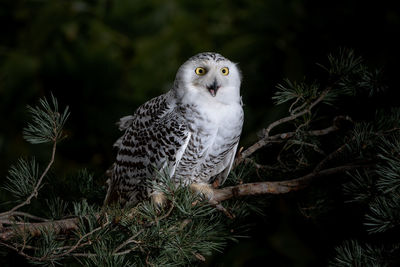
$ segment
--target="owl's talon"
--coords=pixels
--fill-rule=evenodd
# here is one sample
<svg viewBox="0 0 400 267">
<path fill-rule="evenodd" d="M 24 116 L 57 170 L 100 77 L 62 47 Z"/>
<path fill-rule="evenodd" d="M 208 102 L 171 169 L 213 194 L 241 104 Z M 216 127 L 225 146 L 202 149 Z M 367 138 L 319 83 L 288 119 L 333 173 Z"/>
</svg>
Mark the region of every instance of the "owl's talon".
<svg viewBox="0 0 400 267">
<path fill-rule="evenodd" d="M 214 196 L 214 192 L 211 184 L 199 183 L 194 183 L 190 185 L 190 189 L 194 192 L 200 195 L 205 199 L 209 201 L 211 201 L 212 200 Z"/>
<path fill-rule="evenodd" d="M 159 192 L 155 192 L 151 195 L 151 199 L 153 204 L 158 211 L 162 210 L 166 205 L 167 201 L 166 197 L 165 197 L 164 193 Z"/>
</svg>

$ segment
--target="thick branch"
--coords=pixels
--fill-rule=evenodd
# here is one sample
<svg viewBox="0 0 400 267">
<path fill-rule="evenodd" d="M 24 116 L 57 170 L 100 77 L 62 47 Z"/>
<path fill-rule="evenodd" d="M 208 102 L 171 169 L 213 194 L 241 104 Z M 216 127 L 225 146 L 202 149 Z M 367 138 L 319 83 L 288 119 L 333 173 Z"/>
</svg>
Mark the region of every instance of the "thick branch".
<svg viewBox="0 0 400 267">
<path fill-rule="evenodd" d="M 55 221 L 51 221 L 38 223 L 27 223 L 16 225 L 12 227 L 8 227 L 1 229 L 0 240 L 7 241 L 14 237 L 19 233 L 28 232 L 32 236 L 41 236 L 41 231 L 46 230 L 50 230 L 57 234 L 64 232 L 68 232 L 69 231 L 78 229 L 79 218 L 70 218 L 68 219 L 64 219 Z"/>
<path fill-rule="evenodd" d="M 31 220 L 40 221 L 44 222 L 49 220 L 44 218 L 43 218 L 23 212 L 17 211 L 15 211 L 3 217 L 0 217 L 0 227 L 1 229 L 1 224 L 10 225 L 24 224 L 24 220 L 20 218 L 27 218 Z"/>
<path fill-rule="evenodd" d="M 268 182 L 261 182 L 251 183 L 228 187 L 220 189 L 214 189 L 214 197 L 212 200 L 216 202 L 220 202 L 231 198 L 238 197 L 255 195 L 268 194 L 283 194 L 302 189 L 306 187 L 314 178 L 326 176 L 351 170 L 361 167 L 365 167 L 367 165 L 345 165 L 324 170 L 310 173 L 304 176 L 291 180 Z"/>
<path fill-rule="evenodd" d="M 228 187 L 220 189 L 214 189 L 214 197 L 211 201 L 215 203 L 221 202 L 236 197 L 266 194 L 283 194 L 299 190 L 307 187 L 313 178 L 322 177 L 355 169 L 361 167 L 365 167 L 368 165 L 346 165 L 318 171 L 315 171 L 296 179 L 283 181 L 263 182 L 251 183 Z M 27 223 L 1 229 L 0 240 L 7 241 L 16 236 L 20 232 L 27 232 L 32 236 L 39 236 L 43 230 L 50 229 L 57 234 L 66 232 L 78 229 L 79 218 L 70 218 L 67 219 L 37 223 Z"/>
</svg>

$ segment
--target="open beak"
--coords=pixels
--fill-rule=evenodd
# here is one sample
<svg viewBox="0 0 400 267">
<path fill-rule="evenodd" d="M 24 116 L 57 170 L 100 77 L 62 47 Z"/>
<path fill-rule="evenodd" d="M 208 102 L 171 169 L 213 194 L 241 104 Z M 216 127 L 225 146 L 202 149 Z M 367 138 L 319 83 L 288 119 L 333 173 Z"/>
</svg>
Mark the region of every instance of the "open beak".
<svg viewBox="0 0 400 267">
<path fill-rule="evenodd" d="M 207 88 L 212 96 L 215 97 L 217 92 L 220 87 L 217 82 L 216 80 L 216 78 L 212 84 L 207 86 Z"/>
</svg>

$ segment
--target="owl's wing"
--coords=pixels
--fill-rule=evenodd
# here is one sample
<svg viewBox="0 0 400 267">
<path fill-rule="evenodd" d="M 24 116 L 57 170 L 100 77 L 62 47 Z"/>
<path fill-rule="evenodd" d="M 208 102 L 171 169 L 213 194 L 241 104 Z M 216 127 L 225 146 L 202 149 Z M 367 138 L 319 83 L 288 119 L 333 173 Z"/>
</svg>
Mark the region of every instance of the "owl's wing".
<svg viewBox="0 0 400 267">
<path fill-rule="evenodd" d="M 174 107 L 170 102 L 171 97 L 169 93 L 166 93 L 150 100 L 142 105 L 136 110 L 134 114 L 122 117 L 116 124 L 120 130 L 125 132 L 130 128 L 135 128 L 137 129 L 147 127 L 164 116 L 174 108 Z M 114 143 L 113 147 L 119 148 L 123 139 L 125 135 L 123 135 Z"/>
<path fill-rule="evenodd" d="M 146 187 L 148 179 L 154 179 L 154 169 L 159 170 L 168 166 L 171 176 L 172 176 L 176 166 L 183 154 L 190 138 L 190 133 L 186 124 L 173 103 L 168 103 L 168 99 L 165 95 L 153 99 L 146 103 L 137 110 L 134 115 L 122 118 L 120 125 L 125 130 L 125 134 L 117 141 L 116 145 L 118 149 L 117 159 L 114 166 L 111 182 L 112 188 L 110 194 L 117 191 L 118 199 L 132 203 L 146 198 L 148 193 Z M 108 203 L 113 202 L 111 198 Z"/>
<path fill-rule="evenodd" d="M 226 158 L 228 165 L 227 163 L 226 168 L 213 179 L 215 182 L 215 180 L 218 181 L 218 185 L 222 185 L 226 180 L 229 174 L 234 162 L 237 149 L 238 145 L 238 142 L 236 142 L 236 143 L 232 148 L 228 154 Z"/>
</svg>

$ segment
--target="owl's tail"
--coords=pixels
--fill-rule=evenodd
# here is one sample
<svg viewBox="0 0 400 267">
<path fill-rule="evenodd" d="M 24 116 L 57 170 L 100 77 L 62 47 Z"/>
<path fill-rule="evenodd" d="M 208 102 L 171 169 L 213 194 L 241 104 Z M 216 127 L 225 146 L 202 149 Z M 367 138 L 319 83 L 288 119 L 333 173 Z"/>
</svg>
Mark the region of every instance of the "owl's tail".
<svg viewBox="0 0 400 267">
<path fill-rule="evenodd" d="M 119 194 L 118 193 L 117 188 L 115 188 L 115 184 L 113 180 L 112 173 L 113 175 L 114 165 L 116 164 L 113 164 L 106 172 L 105 174 L 108 178 L 106 182 L 108 184 L 108 188 L 106 196 L 103 203 L 103 206 L 109 206 L 109 205 L 118 203 L 119 198 Z"/>
</svg>

